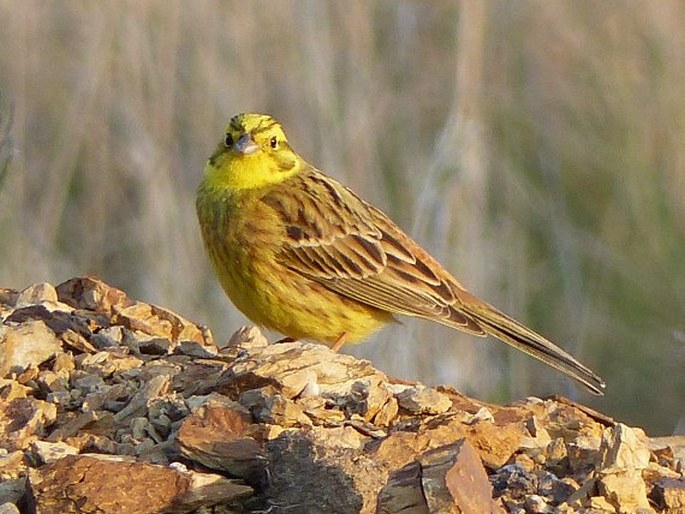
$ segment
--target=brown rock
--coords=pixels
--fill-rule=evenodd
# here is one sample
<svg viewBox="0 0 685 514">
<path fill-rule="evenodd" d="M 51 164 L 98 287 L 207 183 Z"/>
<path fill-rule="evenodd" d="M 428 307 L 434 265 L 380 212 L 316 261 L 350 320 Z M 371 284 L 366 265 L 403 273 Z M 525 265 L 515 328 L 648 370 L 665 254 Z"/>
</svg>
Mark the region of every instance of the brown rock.
<svg viewBox="0 0 685 514">
<path fill-rule="evenodd" d="M 57 286 L 56 289 L 59 301 L 67 304 L 76 309 L 82 309 L 94 311 L 99 313 L 110 314 L 113 306 L 125 307 L 133 303 L 124 292 L 108 285 L 98 279 L 91 277 L 77 277 L 69 280 Z"/>
<path fill-rule="evenodd" d="M 223 512 L 227 514 L 244 512 L 243 506 L 246 500 L 252 496 L 253 489 L 237 480 L 232 480 L 217 474 L 191 472 L 187 473 L 191 478 L 190 487 L 182 494 L 177 497 L 174 502 L 175 506 L 167 511 L 171 514 L 178 513 L 212 511 L 204 508 L 217 506 L 216 512 Z"/>
<path fill-rule="evenodd" d="M 677 436 L 656 437 L 650 438 L 647 443 L 649 448 L 658 456 L 661 456 L 666 460 L 662 463 L 671 467 L 674 469 L 685 470 L 685 435 L 675 435 Z"/>
<path fill-rule="evenodd" d="M 476 449 L 479 453 L 485 465 L 494 469 L 501 467 L 509 460 L 512 455 L 519 447 L 526 431 L 523 423 L 514 423 L 501 426 L 491 422 L 482 421 L 469 428 L 467 434 L 469 441 Z"/>
<path fill-rule="evenodd" d="M 168 339 L 176 345 L 181 341 L 194 341 L 201 344 L 214 345 L 211 341 L 205 340 L 205 334 L 202 329 L 165 308 L 142 302 L 135 302 L 130 305 L 121 307 L 117 305 L 113 306 L 114 317 L 113 321 L 132 331 L 139 331 L 149 335 Z"/>
<path fill-rule="evenodd" d="M 67 455 L 75 455 L 79 453 L 78 449 L 72 446 L 62 442 L 53 443 L 45 441 L 34 441 L 31 445 L 31 453 L 38 463 L 41 464 L 51 463 L 60 459 Z"/>
<path fill-rule="evenodd" d="M 440 414 L 446 412 L 452 407 L 452 403 L 448 397 L 434 389 L 422 385 L 414 386 L 394 385 L 393 391 L 400 407 L 414 414 Z"/>
<path fill-rule="evenodd" d="M 239 400 L 240 404 L 249 409 L 256 422 L 263 423 L 275 424 L 285 428 L 296 426 L 309 426 L 313 423 L 306 414 L 301 406 L 295 402 L 276 392 L 273 387 L 269 386 L 259 389 L 248 390 L 241 394 Z"/>
<path fill-rule="evenodd" d="M 472 514 L 505 513 L 500 505 L 492 499 L 492 487 L 479 456 L 467 439 L 462 439 L 454 444 L 428 451 L 420 457 L 422 489 L 430 512 L 462 514 Z"/>
<path fill-rule="evenodd" d="M 11 371 L 21 372 L 31 365 L 37 367 L 55 355 L 61 348 L 61 344 L 53 332 L 46 325 L 43 321 L 27 321 L 17 326 L 10 326 L 6 325 L 0 326 L 0 377 L 4 377 Z"/>
<path fill-rule="evenodd" d="M 164 374 L 160 374 L 155 376 L 143 385 L 131 399 L 129 403 L 120 411 L 114 416 L 115 422 L 122 423 L 125 419 L 139 415 L 142 413 L 147 413 L 147 405 L 155 398 L 163 395 L 168 391 L 170 383 L 170 379 L 168 375 Z"/>
<path fill-rule="evenodd" d="M 651 495 L 658 507 L 668 514 L 685 514 L 685 478 L 681 477 L 676 479 L 672 478 L 665 478 L 658 481 Z"/>
<path fill-rule="evenodd" d="M 421 465 L 417 462 L 412 462 L 396 471 L 391 474 L 388 482 L 379 493 L 376 514 L 429 514 L 430 512 L 428 505 L 421 486 Z"/>
<path fill-rule="evenodd" d="M 650 458 L 650 452 L 647 446 L 646 438 L 640 438 L 635 430 L 623 424 L 619 423 L 614 427 L 607 428 L 603 433 L 601 449 L 603 453 L 602 467 L 620 470 L 642 470 L 648 466 Z"/>
<path fill-rule="evenodd" d="M 617 512 L 615 506 L 610 503 L 607 499 L 602 496 L 594 496 L 589 498 L 585 504 L 585 507 L 593 514 L 614 514 Z"/>
<path fill-rule="evenodd" d="M 28 464 L 25 460 L 25 455 L 23 451 L 17 450 L 4 454 L 0 454 L 0 481 L 16 478 L 23 475 Z"/>
<path fill-rule="evenodd" d="M 381 427 L 390 425 L 397 416 L 399 411 L 399 406 L 398 402 L 394 397 L 390 397 L 386 402 L 380 409 L 376 414 L 373 419 L 374 424 Z"/>
<path fill-rule="evenodd" d="M 70 349 L 80 353 L 95 353 L 96 349 L 83 335 L 71 329 L 67 329 L 60 333 L 60 338 L 66 349 Z"/>
<path fill-rule="evenodd" d="M 442 446 L 452 444 L 467 435 L 467 427 L 459 416 L 433 420 L 430 426 L 410 431 L 402 430 L 395 430 L 375 445 L 372 450 L 373 459 L 392 469 L 398 469 L 404 466 L 416 458 L 422 453 L 428 450 Z"/>
<path fill-rule="evenodd" d="M 251 352 L 236 360 L 231 367 L 231 387 L 240 391 L 259 388 L 269 384 L 274 386 L 288 398 L 294 398 L 301 394 L 305 387 L 314 379 L 319 386 L 320 394 L 339 404 L 350 405 L 350 409 L 368 419 L 375 415 L 385 403 L 390 395 L 388 391 L 380 388 L 379 384 L 387 381 L 387 377 L 373 368 L 368 361 L 360 361 L 351 356 L 335 353 L 323 345 L 308 343 L 294 342 L 274 344 L 264 347 L 251 348 Z"/>
<path fill-rule="evenodd" d="M 6 402 L 0 402 L 0 447 L 10 451 L 27 449 L 30 444 L 46 434 L 46 429 L 55 421 L 57 412 L 55 405 L 31 397 L 29 398 L 19 398 Z"/>
<path fill-rule="evenodd" d="M 32 388 L 21 384 L 17 380 L 0 378 L 0 400 L 2 400 L 6 403 L 18 398 L 25 398 L 32 392 Z"/>
<path fill-rule="evenodd" d="M 568 451 L 567 446 L 564 442 L 563 438 L 559 437 L 550 441 L 546 448 L 546 460 L 549 465 L 559 468 L 563 467 L 563 461 L 568 459 Z"/>
<path fill-rule="evenodd" d="M 3 335 L 33 324 L 55 340 L 55 351 L 14 368 L 8 378 L 0 378 L 0 443 L 12 452 L 0 457 L 0 492 L 12 489 L 7 505 L 14 508 L 22 478 L 30 472 L 35 501 L 47 512 L 61 511 L 68 491 L 71 507 L 125 512 L 129 503 L 118 505 L 114 489 L 143 482 L 151 475 L 153 491 L 140 491 L 135 507 L 152 505 L 167 512 L 184 512 L 222 503 L 217 513 L 240 509 L 317 513 L 486 511 L 504 506 L 509 512 L 555 513 L 648 512 L 647 491 L 654 506 L 677 513 L 682 501 L 683 438 L 646 438 L 640 430 L 623 426 L 593 410 L 561 398 L 541 400 L 531 397 L 510 406 L 487 405 L 447 387 L 429 388 L 420 384 L 391 380 L 368 363 L 315 344 L 292 342 L 269 345 L 259 329 L 243 328 L 218 352 L 208 331 L 163 308 L 131 300 L 124 293 L 93 278 L 77 278 L 58 286 L 56 301 L 49 285 L 34 285 L 19 293 L 0 290 Z M 260 486 L 257 503 L 235 505 L 236 496 L 251 490 L 209 471 L 242 476 Z M 90 456 L 88 452 L 118 455 L 114 463 Z M 189 471 L 177 461 L 182 457 L 187 466 L 206 471 Z M 82 455 L 62 458 L 62 453 L 77 451 Z M 169 489 L 153 490 L 162 479 Z M 485 481 L 484 465 L 492 476 Z"/>
<path fill-rule="evenodd" d="M 599 490 L 609 503 L 614 506 L 619 514 L 651 514 L 655 512 L 650 505 L 647 496 L 647 492 L 645 484 L 640 474 L 633 471 L 622 471 L 620 472 L 607 474 L 601 477 L 598 483 Z"/>
<path fill-rule="evenodd" d="M 217 477 L 207 483 L 207 477 L 201 480 L 194 480 L 193 475 L 162 466 L 119 459 L 83 455 L 66 457 L 30 472 L 30 490 L 35 511 L 44 514 L 61 514 L 91 512 L 124 514 L 129 513 L 143 514 L 150 513 L 188 511 L 206 505 L 236 501 L 250 494 L 252 488 Z"/>
<path fill-rule="evenodd" d="M 38 283 L 30 286 L 21 291 L 16 300 L 17 305 L 24 305 L 37 304 L 45 302 L 57 302 L 58 300 L 57 292 L 53 286 L 47 283 Z"/>
<path fill-rule="evenodd" d="M 228 472 L 235 476 L 257 480 L 267 465 L 265 456 L 259 444 L 249 433 L 251 417 L 243 407 L 227 399 L 221 401 L 211 400 L 192 411 L 191 415 L 184 420 L 177 435 L 176 440 L 181 453 L 187 458 L 210 468 Z"/>
<path fill-rule="evenodd" d="M 563 403 L 552 400 L 546 400 L 537 407 L 542 407 L 542 411 L 539 415 L 542 422 L 552 438 L 562 437 L 566 441 L 571 441 L 580 436 L 584 436 L 601 438 L 605 426 L 601 424 L 591 417 L 585 412 L 567 401 Z"/>
<path fill-rule="evenodd" d="M 603 453 L 601 449 L 602 441 L 600 438 L 584 436 L 579 436 L 566 444 L 566 448 L 568 459 L 568 464 L 571 470 L 576 473 L 582 473 L 600 467 Z"/>
</svg>

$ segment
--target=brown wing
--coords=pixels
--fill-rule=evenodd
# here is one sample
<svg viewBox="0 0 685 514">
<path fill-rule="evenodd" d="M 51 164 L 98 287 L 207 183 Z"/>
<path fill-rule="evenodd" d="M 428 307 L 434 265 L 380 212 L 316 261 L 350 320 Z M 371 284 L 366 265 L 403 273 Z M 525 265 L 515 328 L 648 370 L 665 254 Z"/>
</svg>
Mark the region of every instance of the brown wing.
<svg viewBox="0 0 685 514">
<path fill-rule="evenodd" d="M 479 335 L 486 334 L 477 323 L 454 308 L 458 301 L 453 288 L 460 288 L 445 271 L 440 277 L 441 266 L 407 236 L 382 212 L 363 201 L 350 190 L 313 169 L 294 178 L 287 186 L 265 196 L 262 200 L 277 211 L 285 223 L 287 238 L 277 257 L 285 266 L 351 299 L 392 313 L 428 318 Z M 298 194 L 287 194 L 297 189 Z"/>
<path fill-rule="evenodd" d="M 363 201 L 350 190 L 312 168 L 306 172 L 294 177 L 261 199 L 276 210 L 284 223 L 287 237 L 275 256 L 283 265 L 351 299 L 396 314 L 422 317 L 478 335 L 490 334 L 576 379 L 597 394 L 601 394 L 605 382 L 588 368 L 550 341 L 469 293 L 436 261 L 379 210 Z"/>
</svg>

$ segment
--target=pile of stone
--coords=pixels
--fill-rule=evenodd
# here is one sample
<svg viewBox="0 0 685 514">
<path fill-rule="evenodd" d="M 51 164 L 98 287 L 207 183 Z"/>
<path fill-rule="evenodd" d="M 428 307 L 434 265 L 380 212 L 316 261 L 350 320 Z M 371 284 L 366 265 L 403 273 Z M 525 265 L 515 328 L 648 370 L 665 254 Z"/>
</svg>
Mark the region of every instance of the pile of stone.
<svg viewBox="0 0 685 514">
<path fill-rule="evenodd" d="M 297 342 L 268 343 L 256 328 L 240 329 L 225 346 L 216 347 L 208 331 L 161 307 L 132 300 L 125 293 L 93 278 L 74 278 L 56 287 L 40 283 L 22 291 L 0 290 L 0 513 L 25 512 L 54 513 L 258 512 L 287 513 L 641 513 L 685 513 L 685 439 L 676 437 L 655 438 L 562 398 L 525 400 L 508 406 L 489 405 L 466 397 L 449 388 L 432 388 L 391 379 L 364 361 L 333 352 L 321 345 Z"/>
</svg>

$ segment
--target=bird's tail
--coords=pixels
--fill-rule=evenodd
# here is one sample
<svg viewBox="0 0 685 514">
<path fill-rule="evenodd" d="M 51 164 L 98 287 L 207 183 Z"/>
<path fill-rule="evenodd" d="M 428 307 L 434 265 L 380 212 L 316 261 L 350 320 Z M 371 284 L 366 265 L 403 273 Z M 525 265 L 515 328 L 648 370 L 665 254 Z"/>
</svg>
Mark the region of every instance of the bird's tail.
<svg viewBox="0 0 685 514">
<path fill-rule="evenodd" d="M 473 297 L 474 301 L 464 302 L 459 310 L 469 316 L 489 334 L 543 362 L 581 383 L 594 394 L 602 395 L 606 384 L 599 376 L 572 356 L 539 334 L 530 329 L 488 304 Z"/>
</svg>

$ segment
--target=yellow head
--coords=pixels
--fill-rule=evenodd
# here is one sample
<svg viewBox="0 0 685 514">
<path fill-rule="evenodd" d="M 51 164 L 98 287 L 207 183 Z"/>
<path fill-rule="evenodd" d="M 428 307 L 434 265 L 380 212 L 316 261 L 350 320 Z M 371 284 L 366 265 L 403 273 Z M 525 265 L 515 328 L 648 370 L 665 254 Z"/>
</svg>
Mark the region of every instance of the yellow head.
<svg viewBox="0 0 685 514">
<path fill-rule="evenodd" d="M 209 159 L 205 167 L 205 178 L 217 186 L 236 190 L 257 188 L 280 182 L 295 174 L 300 170 L 302 161 L 292 150 L 280 125 L 270 116 L 261 114 L 243 113 L 233 117 L 227 126 L 223 140 Z"/>
</svg>

